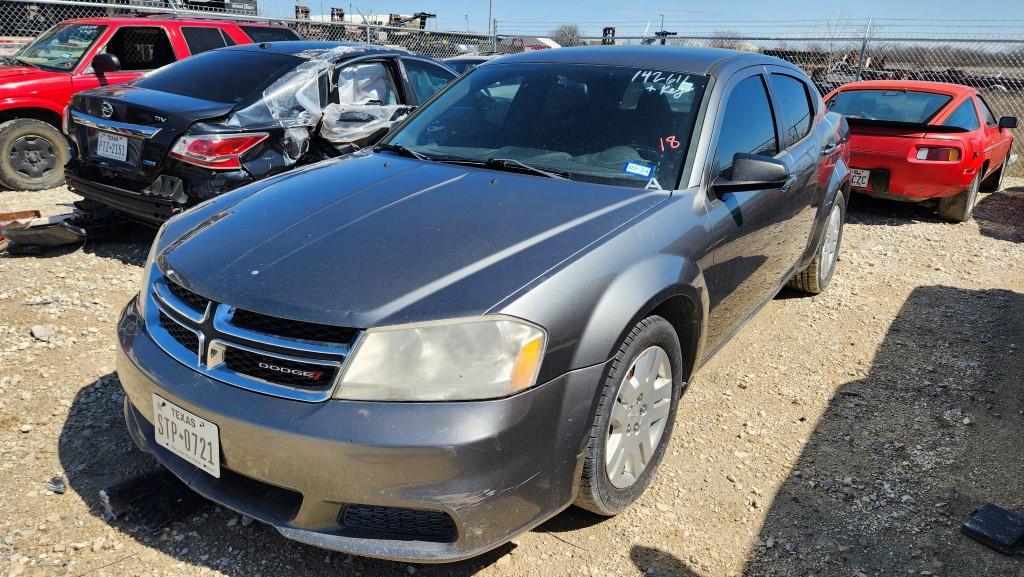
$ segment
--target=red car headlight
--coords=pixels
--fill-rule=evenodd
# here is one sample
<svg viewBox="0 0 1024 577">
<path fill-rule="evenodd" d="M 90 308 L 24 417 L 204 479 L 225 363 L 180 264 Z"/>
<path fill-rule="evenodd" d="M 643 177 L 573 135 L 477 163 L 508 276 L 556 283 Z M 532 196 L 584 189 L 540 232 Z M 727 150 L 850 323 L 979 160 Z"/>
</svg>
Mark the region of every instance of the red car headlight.
<svg viewBox="0 0 1024 577">
<path fill-rule="evenodd" d="M 959 148 L 949 147 L 921 147 L 917 149 L 916 160 L 937 161 L 946 162 L 959 161 L 961 158 L 961 152 Z"/>
</svg>

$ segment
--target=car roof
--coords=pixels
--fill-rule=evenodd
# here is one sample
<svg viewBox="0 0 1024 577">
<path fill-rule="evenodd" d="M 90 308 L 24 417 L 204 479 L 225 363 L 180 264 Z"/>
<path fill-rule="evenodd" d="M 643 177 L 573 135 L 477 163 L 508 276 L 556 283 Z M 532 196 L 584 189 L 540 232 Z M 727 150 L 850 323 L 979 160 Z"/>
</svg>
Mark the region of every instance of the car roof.
<svg viewBox="0 0 1024 577">
<path fill-rule="evenodd" d="M 170 16 L 164 17 L 157 15 L 134 15 L 132 16 L 102 17 L 92 17 L 64 20 L 61 24 L 99 24 L 108 25 L 175 24 L 182 26 L 228 26 L 237 25 L 282 28 L 286 26 L 271 22 L 248 22 L 242 17 L 242 21 L 228 19 L 195 17 L 191 18 L 174 17 Z"/>
<path fill-rule="evenodd" d="M 296 40 L 298 41 L 284 41 L 234 45 L 218 50 L 231 50 L 260 51 L 284 55 L 303 56 L 303 52 L 332 50 L 341 47 L 347 47 L 353 49 L 342 54 L 345 58 L 367 54 L 395 54 L 410 55 L 408 51 L 401 49 L 366 44 L 323 41 Z"/>
<path fill-rule="evenodd" d="M 835 92 L 859 89 L 906 90 L 937 93 L 956 97 L 973 94 L 978 91 L 971 87 L 962 85 L 942 82 L 907 80 L 873 80 L 871 81 L 859 81 L 846 84 L 836 89 Z"/>
<path fill-rule="evenodd" d="M 620 66 L 669 70 L 706 75 L 714 75 L 727 69 L 736 69 L 757 64 L 774 64 L 793 69 L 794 65 L 781 59 L 757 53 L 715 48 L 652 45 L 651 46 L 634 45 L 630 46 L 605 46 L 573 47 L 531 51 L 502 57 L 499 62 L 481 64 L 481 66 L 500 65 L 516 63 L 563 63 Z"/>
</svg>

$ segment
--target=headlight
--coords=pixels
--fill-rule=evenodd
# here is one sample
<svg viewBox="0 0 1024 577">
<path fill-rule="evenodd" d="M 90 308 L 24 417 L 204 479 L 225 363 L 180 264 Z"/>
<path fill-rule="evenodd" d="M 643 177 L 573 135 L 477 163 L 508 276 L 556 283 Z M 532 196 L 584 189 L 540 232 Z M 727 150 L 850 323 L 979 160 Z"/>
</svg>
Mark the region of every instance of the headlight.
<svg viewBox="0 0 1024 577">
<path fill-rule="evenodd" d="M 155 265 L 154 261 L 157 253 L 161 237 L 166 227 L 162 225 L 154 237 L 143 270 L 142 280 L 139 295 L 137 301 L 137 309 L 142 319 L 146 319 L 146 304 L 148 300 L 148 291 L 151 284 Z"/>
<path fill-rule="evenodd" d="M 472 318 L 371 329 L 364 333 L 352 353 L 335 395 L 336 399 L 386 401 L 429 401 L 486 399 L 504 397 L 534 386 L 544 352 L 546 335 L 539 327 L 517 319 L 499 316 Z"/>
</svg>

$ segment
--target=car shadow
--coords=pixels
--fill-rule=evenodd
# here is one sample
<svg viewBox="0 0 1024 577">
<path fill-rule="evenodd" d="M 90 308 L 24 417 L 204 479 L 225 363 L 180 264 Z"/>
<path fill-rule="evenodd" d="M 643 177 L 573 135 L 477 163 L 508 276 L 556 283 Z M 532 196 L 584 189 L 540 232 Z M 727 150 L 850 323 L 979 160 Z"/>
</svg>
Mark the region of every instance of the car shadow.
<svg viewBox="0 0 1024 577">
<path fill-rule="evenodd" d="M 941 223 L 945 222 L 937 216 L 933 202 L 926 201 L 920 202 L 905 202 L 881 199 L 858 193 L 853 193 L 848 204 L 847 223 L 881 226 L 900 226 L 920 222 Z"/>
<path fill-rule="evenodd" d="M 363 558 L 328 551 L 286 539 L 271 527 L 258 522 L 246 523 L 235 513 L 204 500 L 200 508 L 165 526 L 159 534 L 148 534 L 129 517 L 110 521 L 104 515 L 98 491 L 116 483 L 161 468 L 155 459 L 136 448 L 123 422 L 122 404 L 124 396 L 117 374 L 110 373 L 81 388 L 73 400 L 59 437 L 58 453 L 69 491 L 77 493 L 92 514 L 102 519 L 123 536 L 186 564 L 215 570 L 232 577 L 250 577 L 257 575 L 319 576 L 326 574 L 374 576 L 407 575 L 410 564 Z M 461 577 L 474 575 L 513 551 L 517 545 L 508 543 L 485 554 L 465 561 L 441 565 L 414 565 L 415 575 Z M 565 521 L 570 529 L 586 512 L 570 510 Z M 540 531 L 558 531 L 559 522 L 549 521 Z"/>
<path fill-rule="evenodd" d="M 979 201 L 974 210 L 973 214 L 982 235 L 996 239 L 1019 243 L 1024 242 L 1024 187 L 1013 187 L 986 196 Z"/>
<path fill-rule="evenodd" d="M 630 549 L 630 559 L 639 571 L 646 575 L 656 577 L 698 577 L 702 575 L 690 567 L 686 562 L 671 554 L 662 550 L 645 546 L 635 545 Z"/>
<path fill-rule="evenodd" d="M 742 574 L 754 575 L 1021 575 L 1021 559 L 1002 556 L 959 533 L 960 525 L 978 508 L 989 501 L 1012 510 L 1024 511 L 1024 453 L 1020 443 L 1024 414 L 1024 294 L 1006 290 L 970 290 L 945 286 L 921 286 L 912 292 L 887 332 L 865 377 L 841 385 L 820 418 L 789 475 L 776 492 Z"/>
</svg>

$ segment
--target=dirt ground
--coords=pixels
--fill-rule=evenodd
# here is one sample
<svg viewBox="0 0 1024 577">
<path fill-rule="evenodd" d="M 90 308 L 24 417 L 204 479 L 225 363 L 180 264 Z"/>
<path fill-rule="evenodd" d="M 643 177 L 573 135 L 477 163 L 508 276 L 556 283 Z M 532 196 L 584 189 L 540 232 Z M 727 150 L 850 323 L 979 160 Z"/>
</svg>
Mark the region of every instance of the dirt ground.
<svg viewBox="0 0 1024 577">
<path fill-rule="evenodd" d="M 55 251 L 40 257 L 0 257 L 0 576 L 64 575 L 395 576 L 399 575 L 504 576 L 874 576 L 879 575 L 1023 576 L 1024 557 L 1004 557 L 962 536 L 958 529 L 972 510 L 989 501 L 1024 513 L 1024 179 L 1015 179 L 1007 191 L 984 196 L 971 223 L 956 225 L 939 222 L 928 208 L 855 198 L 851 206 L 836 278 L 826 294 L 808 299 L 784 291 L 699 373 L 681 402 L 676 430 L 658 476 L 640 501 L 617 519 L 601 519 L 573 508 L 481 558 L 445 566 L 410 565 L 350 557 L 287 541 L 272 529 L 211 505 L 151 537 L 129 522 L 103 519 L 97 490 L 155 465 L 130 442 L 121 418 L 122 395 L 114 369 L 114 321 L 122 305 L 135 293 L 149 237 L 141 230 L 116 240 Z M 49 213 L 62 212 L 74 197 L 61 189 L 40 193 L 0 192 L 0 212 L 38 207 Z M 58 474 L 68 483 L 64 495 L 51 492 L 44 485 Z"/>
</svg>

